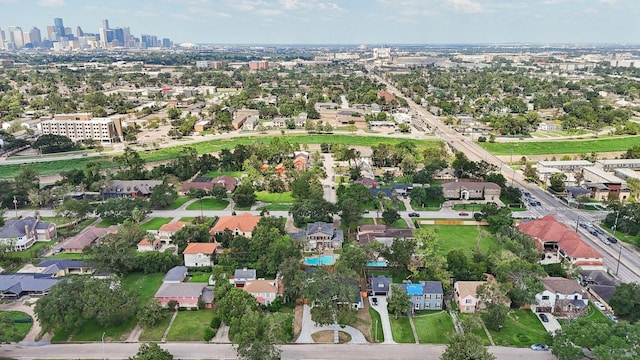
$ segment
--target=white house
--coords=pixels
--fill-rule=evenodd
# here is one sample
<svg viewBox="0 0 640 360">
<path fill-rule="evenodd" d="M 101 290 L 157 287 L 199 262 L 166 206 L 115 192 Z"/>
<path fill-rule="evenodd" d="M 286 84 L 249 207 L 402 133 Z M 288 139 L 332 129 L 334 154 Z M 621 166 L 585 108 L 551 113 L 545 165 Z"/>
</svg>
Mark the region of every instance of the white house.
<svg viewBox="0 0 640 360">
<path fill-rule="evenodd" d="M 218 243 L 214 242 L 212 243 L 189 243 L 183 253 L 185 266 L 190 267 L 209 267 L 213 266 L 213 261 L 212 256 L 218 247 Z"/>
<path fill-rule="evenodd" d="M 540 280 L 545 288 L 542 292 L 535 295 L 536 300 L 536 304 L 532 305 L 532 310 L 539 312 L 546 312 L 562 314 L 568 312 L 577 311 L 588 305 L 588 292 L 575 280 L 558 277 L 547 277 Z"/>
</svg>

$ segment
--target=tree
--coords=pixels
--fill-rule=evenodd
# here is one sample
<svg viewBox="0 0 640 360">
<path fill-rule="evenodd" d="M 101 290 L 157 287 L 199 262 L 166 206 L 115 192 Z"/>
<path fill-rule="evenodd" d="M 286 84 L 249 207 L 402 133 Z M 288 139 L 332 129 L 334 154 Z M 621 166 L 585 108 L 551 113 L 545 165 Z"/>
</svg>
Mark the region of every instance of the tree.
<svg viewBox="0 0 640 360">
<path fill-rule="evenodd" d="M 489 303 L 484 311 L 485 315 L 486 323 L 489 328 L 495 331 L 500 331 L 507 317 L 509 310 L 507 306 L 503 304 L 499 304 Z"/>
<path fill-rule="evenodd" d="M 390 226 L 402 217 L 400 215 L 396 210 L 390 208 L 383 210 L 382 216 L 383 220 L 386 224 Z"/>
<path fill-rule="evenodd" d="M 125 275 L 133 270 L 135 263 L 135 254 L 131 245 L 128 241 L 121 238 L 116 234 L 108 234 L 101 239 L 100 243 L 86 247 L 83 252 L 87 259 L 97 271 L 113 271 L 120 275 Z"/>
<path fill-rule="evenodd" d="M 129 358 L 129 360 L 173 360 L 174 356 L 168 351 L 163 349 L 156 343 L 149 343 L 147 344 L 142 344 L 137 352 L 136 356 Z"/>
<path fill-rule="evenodd" d="M 152 327 L 164 318 L 164 311 L 161 304 L 155 299 L 150 299 L 147 303 L 143 305 L 138 309 L 137 316 L 139 324 L 144 328 Z"/>
<path fill-rule="evenodd" d="M 460 334 L 456 333 L 452 335 L 449 341 L 449 344 L 440 358 L 442 360 L 496 360 L 495 356 L 488 352 L 487 348 L 483 344 L 482 339 L 478 336 L 470 332 L 466 332 L 465 334 Z"/>
<path fill-rule="evenodd" d="M 554 333 L 552 345 L 552 353 L 560 360 L 579 360 L 585 358 L 588 353 L 590 359 L 598 360 L 619 359 L 637 359 L 640 354 L 639 348 L 640 344 L 640 321 L 633 324 L 626 322 L 615 323 L 607 319 L 600 319 L 593 322 L 593 319 L 579 318 L 579 319 L 565 323 L 562 328 Z"/>
<path fill-rule="evenodd" d="M 341 271 L 330 270 L 323 267 L 318 267 L 310 275 L 304 294 L 307 299 L 313 299 L 313 305 L 311 312 L 315 322 L 319 325 L 327 325 L 336 323 L 341 324 L 347 324 L 356 315 L 352 305 L 356 300 L 358 281 L 353 279 L 355 275 L 351 272 L 345 273 Z"/>
<path fill-rule="evenodd" d="M 142 217 L 142 219 L 151 212 L 149 201 L 144 199 L 135 197 L 134 198 L 124 197 L 119 198 L 112 198 L 100 204 L 96 207 L 96 214 L 102 218 L 115 223 L 122 223 L 128 219 L 138 218 Z"/>
<path fill-rule="evenodd" d="M 351 271 L 357 274 L 363 274 L 365 268 L 368 260 L 369 260 L 367 254 L 363 248 L 359 246 L 349 245 L 343 248 L 343 252 L 336 262 L 336 268 L 340 271 L 346 272 Z"/>
<path fill-rule="evenodd" d="M 151 206 L 157 209 L 163 209 L 168 207 L 178 198 L 178 194 L 176 190 L 169 184 L 164 183 L 154 187 L 151 192 L 150 201 Z"/>
<path fill-rule="evenodd" d="M 144 168 L 145 162 L 136 151 L 129 147 L 126 147 L 122 155 L 118 155 L 113 157 L 113 161 L 117 163 L 120 170 L 117 175 L 118 178 L 125 180 L 136 180 L 145 178 L 144 173 L 145 173 Z"/>
<path fill-rule="evenodd" d="M 253 187 L 250 182 L 246 181 L 238 186 L 235 190 L 233 197 L 234 202 L 240 207 L 248 207 L 254 204 L 256 200 L 256 196 Z"/>
<path fill-rule="evenodd" d="M 391 284 L 391 295 L 387 299 L 387 308 L 390 313 L 394 314 L 396 321 L 400 315 L 408 314 L 412 307 L 409 296 L 403 288 L 395 284 Z"/>
<path fill-rule="evenodd" d="M 634 323 L 640 319 L 640 284 L 636 283 L 621 283 L 616 289 L 609 303 L 616 315 L 623 319 L 627 320 Z"/>
<path fill-rule="evenodd" d="M 39 137 L 31 146 L 36 149 L 40 150 L 40 152 L 44 154 L 51 153 L 55 153 L 71 151 L 77 149 L 77 145 L 69 138 L 65 136 L 50 134 L 44 134 Z"/>
<path fill-rule="evenodd" d="M 230 329 L 230 336 L 236 348 L 237 353 L 240 359 L 251 360 L 279 360 L 281 357 L 281 351 L 274 344 L 279 340 L 274 337 L 277 326 L 273 320 L 273 316 L 266 316 L 258 310 L 252 310 L 242 315 L 239 319 L 233 333 Z"/>
<path fill-rule="evenodd" d="M 319 199 L 307 199 L 294 203 L 289 211 L 294 220 L 294 221 L 297 226 L 301 226 L 306 222 L 320 222 L 318 221 L 328 222 L 332 221 L 332 216 L 338 211 L 335 204 L 329 202 L 321 198 Z"/>
<path fill-rule="evenodd" d="M 506 185 L 506 180 L 502 174 L 496 173 L 490 173 L 485 176 L 485 181 L 494 183 L 498 185 L 503 189 Z"/>
<path fill-rule="evenodd" d="M 88 199 L 76 200 L 78 199 L 69 198 L 65 199 L 63 203 L 55 209 L 56 215 L 60 217 L 63 217 L 69 220 L 81 220 L 85 218 L 89 214 L 93 212 L 93 207 Z"/>
<path fill-rule="evenodd" d="M 565 181 L 568 177 L 563 173 L 555 173 L 550 176 L 549 180 L 551 189 L 552 189 L 557 192 L 564 192 L 565 188 Z"/>
<path fill-rule="evenodd" d="M 411 256 L 414 252 L 416 245 L 415 240 L 411 238 L 402 238 L 398 239 L 394 239 L 390 246 L 383 248 L 381 254 L 388 261 L 390 266 L 399 269 L 404 270 L 408 270 L 409 268 Z"/>
<path fill-rule="evenodd" d="M 182 228 L 175 233 L 172 237 L 172 241 L 178 248 L 178 254 L 182 254 L 184 250 L 190 242 L 199 242 L 197 243 L 209 242 L 211 241 L 209 233 L 208 228 L 198 225 L 189 225 Z"/>
</svg>

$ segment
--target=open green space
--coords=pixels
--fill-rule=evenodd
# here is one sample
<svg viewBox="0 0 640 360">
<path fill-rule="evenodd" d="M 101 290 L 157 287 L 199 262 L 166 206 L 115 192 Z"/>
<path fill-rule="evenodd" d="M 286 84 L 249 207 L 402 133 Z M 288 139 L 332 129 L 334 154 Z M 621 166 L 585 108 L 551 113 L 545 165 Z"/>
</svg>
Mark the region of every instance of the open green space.
<svg viewBox="0 0 640 360">
<path fill-rule="evenodd" d="M 34 322 L 26 322 L 22 323 L 18 322 L 13 322 L 10 324 L 2 324 L 2 331 L 0 331 L 0 343 L 13 342 L 17 342 L 22 341 L 31 328 Z M 11 321 L 15 319 L 23 319 L 32 318 L 27 314 L 20 311 L 0 311 L 4 315 L 6 314 Z"/>
<path fill-rule="evenodd" d="M 193 222 L 195 219 L 195 217 L 182 217 L 178 220 L 180 221 L 185 222 Z"/>
<path fill-rule="evenodd" d="M 62 259 L 81 260 L 82 260 L 84 255 L 81 253 L 57 253 L 46 258 Z"/>
<path fill-rule="evenodd" d="M 95 226 L 99 228 L 106 228 L 110 226 L 117 225 L 118 225 L 118 223 L 107 219 L 100 219 L 102 220 L 95 225 Z"/>
<path fill-rule="evenodd" d="M 497 240 L 487 231 L 483 231 L 484 227 L 480 226 L 454 225 L 421 225 L 424 227 L 435 228 L 441 241 L 438 252 L 444 256 L 450 251 L 456 249 L 463 249 L 467 254 L 470 257 L 474 248 L 478 245 L 484 254 L 490 249 L 498 246 Z"/>
<path fill-rule="evenodd" d="M 244 173 L 245 172 L 237 171 L 231 171 L 223 172 L 215 171 L 211 171 L 207 173 L 203 176 L 206 177 L 215 178 L 220 176 L 224 176 L 224 175 L 236 178 L 240 178 Z"/>
<path fill-rule="evenodd" d="M 492 143 L 486 142 L 478 144 L 490 152 L 495 155 L 509 155 L 513 152 L 513 156 L 530 155 L 537 155 L 570 154 L 590 153 L 594 151 L 601 152 L 606 152 L 625 151 L 638 144 L 640 140 L 640 136 L 629 136 L 629 137 L 594 139 L 585 140 L 581 139 L 558 141 L 521 142 L 517 143 Z"/>
<path fill-rule="evenodd" d="M 391 313 L 389 317 L 393 338 L 393 340 L 398 343 L 415 343 L 415 341 L 411 328 L 408 317 L 404 316 L 400 316 L 397 320 Z"/>
<path fill-rule="evenodd" d="M 205 329 L 209 327 L 213 314 L 212 310 L 208 309 L 203 310 L 179 311 L 172 325 L 167 337 L 167 341 L 203 341 Z"/>
<path fill-rule="evenodd" d="M 140 341 L 161 341 L 162 337 L 170 322 L 173 313 L 172 313 L 167 310 L 164 314 L 163 319 L 155 325 L 151 327 L 143 328 L 142 332 L 139 338 Z"/>
<path fill-rule="evenodd" d="M 382 328 L 382 324 L 380 314 L 372 308 L 370 306 L 369 312 L 371 319 L 371 326 L 372 324 L 371 333 L 374 342 L 382 342 L 385 340 Z"/>
<path fill-rule="evenodd" d="M 213 274 L 206 272 L 198 272 L 196 273 L 191 273 L 191 277 L 190 282 L 207 283 L 208 283 L 209 277 Z"/>
<path fill-rule="evenodd" d="M 41 217 L 41 220 L 46 222 L 50 222 L 56 225 L 62 225 L 70 222 L 70 220 L 66 218 L 62 217 Z"/>
<path fill-rule="evenodd" d="M 482 341 L 483 345 L 487 346 L 491 345 L 491 344 L 486 334 L 486 333 L 482 327 L 476 327 L 472 329 L 472 333 L 479 337 Z M 472 314 L 463 313 L 459 313 L 458 311 L 457 315 L 460 320 L 464 319 L 466 317 L 471 315 Z M 452 307 L 456 309 L 457 309 L 457 307 L 453 301 L 452 303 Z"/>
<path fill-rule="evenodd" d="M 201 210 L 201 201 L 202 203 L 202 210 L 223 210 L 229 205 L 229 201 L 225 200 L 221 200 L 214 198 L 203 198 L 188 205 L 187 210 Z"/>
<path fill-rule="evenodd" d="M 141 229 L 149 231 L 150 230 L 158 230 L 161 226 L 166 224 L 172 221 L 173 218 L 167 217 L 154 217 L 149 220 L 141 225 Z"/>
<path fill-rule="evenodd" d="M 179 197 L 170 205 L 170 209 L 174 209 L 173 210 L 177 209 L 183 205 L 190 200 L 192 200 L 188 197 Z"/>
<path fill-rule="evenodd" d="M 399 219 L 392 224 L 390 225 L 393 227 L 403 228 L 407 228 L 408 226 L 407 221 L 403 219 Z"/>
<path fill-rule="evenodd" d="M 269 204 L 261 207 L 257 210 L 276 211 L 289 211 L 291 208 L 293 204 L 283 203 L 282 204 L 276 203 L 271 203 Z"/>
<path fill-rule="evenodd" d="M 165 274 L 159 273 L 151 274 L 134 273 L 125 276 L 122 280 L 122 285 L 126 290 L 132 291 L 138 295 L 143 303 L 151 299 L 162 283 Z"/>
<path fill-rule="evenodd" d="M 125 320 L 121 325 L 109 327 L 106 328 L 101 326 L 94 321 L 87 321 L 72 335 L 71 340 L 74 341 L 85 341 L 100 342 L 102 339 L 102 334 L 105 333 L 105 341 L 111 342 L 112 341 L 125 341 L 131 331 L 135 326 L 137 322 L 137 318 L 133 317 Z M 64 341 L 67 339 L 61 339 L 57 341 Z M 56 338 L 58 335 L 56 332 Z"/>
<path fill-rule="evenodd" d="M 430 311 L 428 312 L 423 312 L 419 315 L 413 317 L 414 324 L 418 335 L 419 341 L 422 344 L 430 343 L 435 344 L 444 344 L 448 343 L 448 337 L 455 331 L 452 318 L 446 311 Z"/>
<path fill-rule="evenodd" d="M 292 203 L 296 200 L 291 196 L 291 192 L 275 193 L 269 193 L 265 191 L 258 191 L 254 194 L 256 195 L 256 200 L 261 202 L 272 203 Z"/>
<path fill-rule="evenodd" d="M 496 345 L 499 346 L 505 346 L 528 347 L 532 344 L 537 343 L 550 343 L 551 339 L 549 335 L 534 312 L 527 310 L 511 309 L 507 318 L 501 330 L 497 332 L 489 330 Z"/>
</svg>

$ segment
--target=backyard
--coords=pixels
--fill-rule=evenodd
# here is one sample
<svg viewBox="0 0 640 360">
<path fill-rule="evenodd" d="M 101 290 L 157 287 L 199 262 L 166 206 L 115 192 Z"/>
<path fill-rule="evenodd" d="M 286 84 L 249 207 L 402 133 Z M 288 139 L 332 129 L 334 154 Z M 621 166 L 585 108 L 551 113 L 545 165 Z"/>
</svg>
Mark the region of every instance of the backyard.
<svg viewBox="0 0 640 360">
<path fill-rule="evenodd" d="M 158 230 L 161 226 L 166 224 L 170 222 L 174 218 L 160 217 L 154 217 L 149 220 L 141 225 L 142 229 L 147 231 L 154 230 Z"/>
</svg>

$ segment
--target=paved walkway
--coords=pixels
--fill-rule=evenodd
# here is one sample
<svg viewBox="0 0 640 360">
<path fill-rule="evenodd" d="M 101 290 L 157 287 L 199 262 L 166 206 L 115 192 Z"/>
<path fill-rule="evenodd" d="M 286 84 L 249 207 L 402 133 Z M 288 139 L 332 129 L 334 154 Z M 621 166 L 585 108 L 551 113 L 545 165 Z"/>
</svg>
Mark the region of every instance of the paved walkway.
<svg viewBox="0 0 640 360">
<path fill-rule="evenodd" d="M 297 344 L 314 343 L 312 336 L 312 334 L 321 331 L 342 331 L 349 334 L 351 338 L 350 344 L 366 344 L 368 343 L 363 334 L 358 330 L 350 326 L 343 326 L 336 324 L 331 325 L 317 326 L 313 321 L 311 317 L 310 308 L 306 303 L 303 307 L 303 315 L 301 332 L 296 342 Z"/>
<path fill-rule="evenodd" d="M 139 324 L 136 324 L 136 325 L 132 331 L 130 333 L 125 342 L 129 343 L 132 342 L 138 342 L 143 329 L 142 328 Z"/>
<path fill-rule="evenodd" d="M 381 320 L 381 322 L 384 338 L 383 344 L 393 344 L 397 343 L 393 340 L 393 337 L 389 317 L 389 313 L 388 313 L 386 296 L 375 296 L 379 304 L 374 307 L 371 301 L 372 297 L 368 298 L 372 309 L 379 313 Z"/>
<path fill-rule="evenodd" d="M 168 334 L 174 321 L 177 316 L 178 312 L 176 309 L 173 314 L 169 324 L 166 329 L 161 339 L 161 342 L 166 342 Z"/>
<path fill-rule="evenodd" d="M 212 343 L 218 343 L 227 344 L 231 343 L 228 334 L 229 328 L 230 327 L 224 324 L 221 324 L 218 329 L 216 333 L 216 336 L 209 341 Z"/>
<path fill-rule="evenodd" d="M 32 307 L 35 303 L 35 299 L 29 298 L 28 297 L 21 300 L 2 304 L 0 304 L 0 311 L 20 311 L 29 315 L 34 320 L 31 327 L 23 340 L 18 343 L 21 344 L 28 345 L 36 343 L 49 343 L 51 336 L 50 334 L 46 334 L 40 338 L 41 327 Z"/>
</svg>

